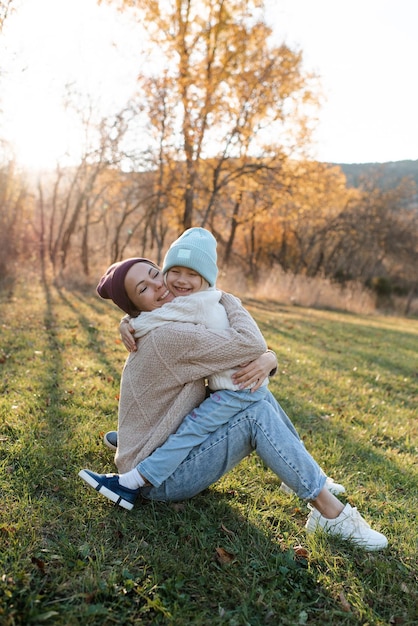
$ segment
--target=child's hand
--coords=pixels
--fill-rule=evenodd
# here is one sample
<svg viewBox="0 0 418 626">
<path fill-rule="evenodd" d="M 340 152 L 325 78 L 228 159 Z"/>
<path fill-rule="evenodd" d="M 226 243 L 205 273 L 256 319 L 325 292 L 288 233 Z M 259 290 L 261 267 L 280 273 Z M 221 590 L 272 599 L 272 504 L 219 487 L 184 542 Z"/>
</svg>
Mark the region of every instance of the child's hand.
<svg viewBox="0 0 418 626">
<path fill-rule="evenodd" d="M 135 340 L 133 336 L 134 330 L 130 324 L 129 319 L 123 318 L 119 325 L 119 330 L 121 338 L 128 352 L 132 352 L 137 351 L 137 348 Z"/>
<path fill-rule="evenodd" d="M 238 384 L 241 389 L 247 388 L 253 385 L 250 391 L 255 391 L 260 388 L 265 379 L 277 365 L 276 355 L 272 351 L 268 351 L 253 361 L 249 363 L 240 366 L 239 370 L 235 372 L 232 378 L 234 384 Z"/>
</svg>

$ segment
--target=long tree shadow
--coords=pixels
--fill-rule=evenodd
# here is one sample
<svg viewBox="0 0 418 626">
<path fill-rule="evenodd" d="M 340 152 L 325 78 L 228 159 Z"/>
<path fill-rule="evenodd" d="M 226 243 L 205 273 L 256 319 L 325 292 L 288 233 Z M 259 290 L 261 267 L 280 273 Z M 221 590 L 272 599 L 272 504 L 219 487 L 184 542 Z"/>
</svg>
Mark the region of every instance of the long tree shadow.
<svg viewBox="0 0 418 626">
<path fill-rule="evenodd" d="M 106 369 L 109 374 L 114 377 L 120 377 L 122 370 L 116 370 L 113 364 L 107 355 L 108 350 L 101 336 L 101 330 L 97 325 L 94 315 L 88 318 L 74 302 L 81 303 L 93 311 L 95 315 L 103 314 L 104 311 L 108 312 L 108 305 L 104 305 L 89 298 L 85 298 L 80 292 L 75 291 L 71 293 L 72 299 L 70 299 L 61 288 L 56 287 L 56 292 L 62 303 L 66 305 L 73 313 L 76 317 L 79 328 L 83 330 L 87 339 L 87 348 L 93 350 L 96 356 Z M 121 355 L 128 356 L 128 352 L 124 353 L 121 346 Z M 118 331 L 116 322 L 115 324 L 115 338 Z"/>
</svg>

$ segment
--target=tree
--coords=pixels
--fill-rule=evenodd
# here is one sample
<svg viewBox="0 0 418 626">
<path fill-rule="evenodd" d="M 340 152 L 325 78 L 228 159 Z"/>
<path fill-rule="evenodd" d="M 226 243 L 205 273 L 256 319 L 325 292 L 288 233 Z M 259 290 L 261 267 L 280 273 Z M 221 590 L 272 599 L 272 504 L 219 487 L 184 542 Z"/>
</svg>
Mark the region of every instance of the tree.
<svg viewBox="0 0 418 626">
<path fill-rule="evenodd" d="M 83 118 L 86 140 L 84 152 L 77 165 L 64 167 L 58 163 L 55 173 L 47 173 L 38 184 L 39 208 L 39 217 L 35 219 L 34 227 L 45 246 L 55 275 L 61 275 L 67 266 L 73 243 L 77 242 L 77 259 L 81 264 L 84 274 L 88 275 L 90 270 L 91 230 L 97 222 L 105 222 L 102 209 L 110 205 L 107 201 L 114 185 L 120 185 L 121 178 L 120 165 L 123 155 L 121 145 L 127 127 L 125 110 L 103 119 L 98 124 L 91 120 L 88 107 Z M 70 260 L 74 262 L 74 254 Z"/>
<path fill-rule="evenodd" d="M 196 222 L 202 225 L 209 223 L 221 191 L 232 184 L 236 188 L 238 179 L 247 177 L 250 168 L 271 166 L 285 153 L 289 154 L 297 147 L 300 152 L 309 137 L 305 106 L 316 102 L 311 87 L 311 77 L 302 73 L 302 55 L 291 51 L 286 45 L 275 46 L 271 44 L 271 30 L 263 20 L 263 2 L 258 0 L 126 0 L 118 4 L 136 10 L 137 17 L 145 27 L 151 45 L 158 49 L 159 62 L 150 71 L 164 80 L 164 98 L 156 109 L 155 91 L 150 90 L 150 83 L 143 77 L 139 92 L 147 110 L 147 118 L 151 126 L 162 122 L 159 113 L 164 103 L 167 134 L 163 148 L 165 161 L 174 160 L 185 165 L 178 170 L 177 190 L 173 189 L 174 194 L 181 192 L 183 207 L 177 228 L 187 228 Z M 199 195 L 208 179 L 206 170 L 210 162 L 212 168 L 211 185 L 207 188 L 206 205 Z"/>
<path fill-rule="evenodd" d="M 321 265 L 333 226 L 333 222 L 345 207 L 349 193 L 345 186 L 345 178 L 339 169 L 322 164 L 309 161 L 285 160 L 275 168 L 267 168 L 257 173 L 243 191 L 240 212 L 236 217 L 240 222 L 241 233 L 237 240 L 235 248 L 235 258 L 240 257 L 249 264 L 251 273 L 255 278 L 259 267 L 271 267 L 277 263 L 286 271 L 313 276 L 321 272 Z"/>
<path fill-rule="evenodd" d="M 13 279 L 15 266 L 21 252 L 26 236 L 26 216 L 29 194 L 26 184 L 22 176 L 17 172 L 13 161 L 10 161 L 3 166 L 0 166 L 0 281 Z"/>
<path fill-rule="evenodd" d="M 416 284 L 416 268 L 418 232 L 418 215 L 415 209 L 410 208 L 410 203 L 416 192 L 416 184 L 404 179 L 395 188 L 384 190 L 377 179 L 368 179 L 359 190 L 352 190 L 345 208 L 333 220 L 322 262 L 323 274 L 343 280 L 353 278 L 361 281 L 366 284 L 374 284 L 377 278 L 388 282 L 394 286 L 410 288 Z"/>
<path fill-rule="evenodd" d="M 2 32 L 4 24 L 12 9 L 13 0 L 0 0 L 0 33 Z"/>
</svg>

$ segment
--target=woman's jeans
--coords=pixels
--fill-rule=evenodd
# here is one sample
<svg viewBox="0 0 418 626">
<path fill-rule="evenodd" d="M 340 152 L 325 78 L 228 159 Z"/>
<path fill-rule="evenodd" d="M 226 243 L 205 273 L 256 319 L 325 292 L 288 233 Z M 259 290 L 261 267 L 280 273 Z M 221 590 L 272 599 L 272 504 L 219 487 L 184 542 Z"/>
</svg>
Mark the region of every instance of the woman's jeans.
<svg viewBox="0 0 418 626">
<path fill-rule="evenodd" d="M 177 501 L 187 499 L 199 493 L 214 483 L 254 450 L 267 466 L 302 499 L 314 500 L 323 488 L 326 478 L 321 469 L 305 448 L 290 420 L 269 391 L 264 400 L 260 400 L 236 415 L 210 435 L 200 445 L 195 446 L 171 476 L 158 487 L 145 487 L 141 489 L 141 495 L 149 499 L 167 501 Z"/>
<path fill-rule="evenodd" d="M 177 431 L 169 436 L 165 443 L 154 451 L 150 456 L 139 464 L 136 469 L 144 477 L 154 486 L 158 487 L 171 475 L 188 455 L 191 450 L 207 440 L 208 435 L 218 430 L 219 427 L 227 423 L 232 417 L 250 407 L 254 403 L 265 398 L 268 392 L 268 386 L 264 386 L 254 392 L 250 390 L 221 390 L 213 392 L 195 409 L 185 417 Z"/>
</svg>

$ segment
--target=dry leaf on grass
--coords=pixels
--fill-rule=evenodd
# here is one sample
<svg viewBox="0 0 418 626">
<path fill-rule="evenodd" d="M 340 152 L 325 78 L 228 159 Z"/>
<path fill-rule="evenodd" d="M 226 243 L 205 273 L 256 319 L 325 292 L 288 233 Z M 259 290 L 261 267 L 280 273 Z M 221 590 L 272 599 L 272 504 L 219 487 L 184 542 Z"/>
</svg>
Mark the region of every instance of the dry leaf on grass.
<svg viewBox="0 0 418 626">
<path fill-rule="evenodd" d="M 308 550 L 304 547 L 300 545 L 295 545 L 297 546 L 293 546 L 293 549 L 296 557 L 299 558 L 303 558 L 308 559 L 309 555 L 309 554 Z"/>
<path fill-rule="evenodd" d="M 214 550 L 216 550 L 216 558 L 218 562 L 222 565 L 228 564 L 234 561 L 235 557 L 235 555 L 231 553 L 220 547 L 218 547 Z"/>
<path fill-rule="evenodd" d="M 339 595 L 339 599 L 341 603 L 342 609 L 347 612 L 351 612 L 351 606 L 347 599 L 346 598 L 343 592 L 340 592 Z"/>
<path fill-rule="evenodd" d="M 31 562 L 35 565 L 36 565 L 39 571 L 43 574 L 45 574 L 45 563 L 43 560 L 33 556 L 31 559 Z"/>
</svg>

